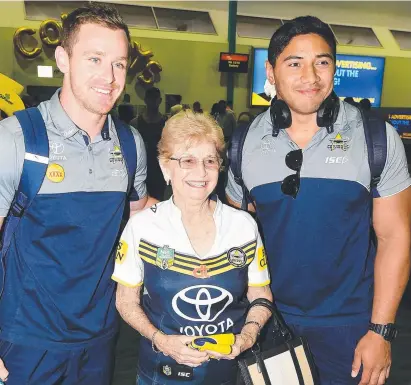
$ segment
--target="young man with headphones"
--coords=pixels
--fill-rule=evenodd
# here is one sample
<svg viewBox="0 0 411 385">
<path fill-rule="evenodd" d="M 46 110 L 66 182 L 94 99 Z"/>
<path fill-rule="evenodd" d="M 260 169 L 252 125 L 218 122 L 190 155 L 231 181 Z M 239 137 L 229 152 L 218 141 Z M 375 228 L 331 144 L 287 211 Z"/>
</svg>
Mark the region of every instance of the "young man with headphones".
<svg viewBox="0 0 411 385">
<path fill-rule="evenodd" d="M 242 154 L 241 171 L 244 190 L 236 183 L 231 169 L 226 190 L 229 202 L 238 207 L 247 189 L 256 208 L 263 234 L 270 267 L 272 291 L 278 307 L 293 330 L 307 339 L 319 371 L 321 385 L 381 385 L 389 375 L 391 363 L 391 342 L 396 335 L 395 316 L 409 276 L 411 197 L 410 181 L 403 144 L 394 129 L 387 124 L 385 161 L 382 173 L 373 184 L 362 115 L 359 109 L 339 100 L 333 91 L 336 54 L 336 42 L 330 27 L 313 16 L 295 18 L 281 26 L 271 38 L 266 66 L 267 79 L 276 87 L 277 97 L 271 102 L 271 108 L 256 118 L 249 128 L 244 144 L 237 147 Z M 371 222 L 375 232 L 378 246 L 371 240 Z"/>
</svg>

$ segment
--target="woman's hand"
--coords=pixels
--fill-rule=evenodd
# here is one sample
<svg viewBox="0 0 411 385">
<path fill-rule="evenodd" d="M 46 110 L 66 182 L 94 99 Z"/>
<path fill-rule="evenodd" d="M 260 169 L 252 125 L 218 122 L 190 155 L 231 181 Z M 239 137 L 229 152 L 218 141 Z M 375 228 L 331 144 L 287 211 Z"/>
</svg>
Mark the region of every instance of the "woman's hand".
<svg viewBox="0 0 411 385">
<path fill-rule="evenodd" d="M 205 352 L 200 352 L 187 346 L 194 338 L 183 335 L 166 335 L 159 333 L 155 336 L 155 346 L 165 355 L 167 355 L 174 359 L 177 363 L 182 364 L 193 367 L 196 367 L 209 360 L 209 355 Z"/>
<path fill-rule="evenodd" d="M 250 333 L 243 331 L 235 336 L 235 342 L 232 346 L 232 350 L 230 354 L 225 355 L 217 352 L 211 351 L 205 351 L 210 357 L 218 360 L 223 359 L 231 360 L 236 358 L 239 354 L 253 346 L 256 340 L 256 335 L 254 336 Z"/>
</svg>

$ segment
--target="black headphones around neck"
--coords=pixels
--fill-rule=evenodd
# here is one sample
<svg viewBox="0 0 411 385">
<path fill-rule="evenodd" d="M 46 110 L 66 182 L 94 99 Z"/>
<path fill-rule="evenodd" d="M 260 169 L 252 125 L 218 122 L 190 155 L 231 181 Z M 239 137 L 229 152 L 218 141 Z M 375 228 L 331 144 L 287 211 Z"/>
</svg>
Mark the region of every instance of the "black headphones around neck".
<svg viewBox="0 0 411 385">
<path fill-rule="evenodd" d="M 317 112 L 317 125 L 320 127 L 326 127 L 328 133 L 333 133 L 333 126 L 338 116 L 340 105 L 338 97 L 333 90 L 330 95 L 322 102 Z M 270 114 L 273 127 L 273 131 L 272 136 L 277 137 L 280 129 L 285 129 L 290 127 L 292 123 L 292 117 L 290 109 L 286 102 L 275 97 L 271 100 Z"/>
</svg>

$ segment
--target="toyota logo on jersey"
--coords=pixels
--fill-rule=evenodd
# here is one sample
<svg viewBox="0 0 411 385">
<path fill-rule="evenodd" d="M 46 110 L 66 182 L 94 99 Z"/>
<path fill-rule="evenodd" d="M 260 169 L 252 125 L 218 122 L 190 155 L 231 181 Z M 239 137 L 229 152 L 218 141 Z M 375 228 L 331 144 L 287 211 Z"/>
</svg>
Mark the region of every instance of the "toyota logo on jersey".
<svg viewBox="0 0 411 385">
<path fill-rule="evenodd" d="M 197 285 L 186 288 L 175 295 L 172 300 L 172 305 L 174 312 L 184 319 L 197 322 L 214 322 L 218 317 L 233 301 L 233 297 L 231 293 L 224 289 L 216 286 L 208 285 Z"/>
</svg>

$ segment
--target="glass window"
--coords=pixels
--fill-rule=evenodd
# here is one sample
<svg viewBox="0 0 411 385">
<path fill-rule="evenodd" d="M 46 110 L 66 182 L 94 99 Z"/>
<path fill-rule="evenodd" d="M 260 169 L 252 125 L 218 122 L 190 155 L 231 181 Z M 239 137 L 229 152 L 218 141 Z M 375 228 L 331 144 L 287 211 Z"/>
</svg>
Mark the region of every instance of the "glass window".
<svg viewBox="0 0 411 385">
<path fill-rule="evenodd" d="M 339 45 L 369 46 L 376 47 L 382 47 L 379 41 L 371 28 L 336 25 L 330 25 L 333 31 Z"/>
<path fill-rule="evenodd" d="M 283 24 L 282 20 L 278 19 L 263 18 L 257 17 L 243 16 L 239 15 L 237 18 L 237 33 L 239 37 L 259 38 L 266 39 L 270 39 L 275 31 Z"/>
<path fill-rule="evenodd" d="M 208 12 L 162 8 L 155 7 L 153 8 L 159 29 L 175 31 L 191 32 L 209 34 L 216 34 L 214 26 Z"/>
<path fill-rule="evenodd" d="M 411 32 L 390 30 L 391 31 L 401 50 L 411 50 Z"/>
</svg>

